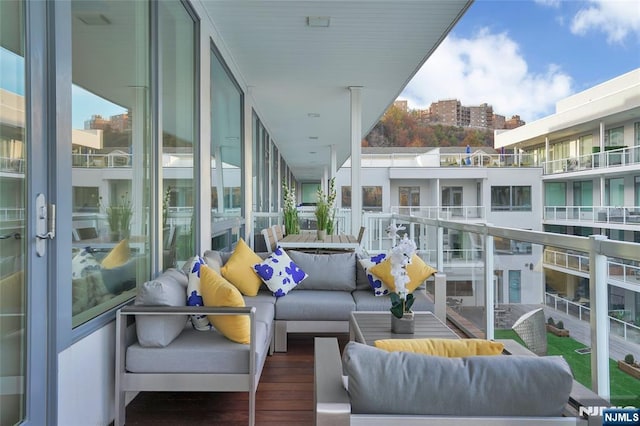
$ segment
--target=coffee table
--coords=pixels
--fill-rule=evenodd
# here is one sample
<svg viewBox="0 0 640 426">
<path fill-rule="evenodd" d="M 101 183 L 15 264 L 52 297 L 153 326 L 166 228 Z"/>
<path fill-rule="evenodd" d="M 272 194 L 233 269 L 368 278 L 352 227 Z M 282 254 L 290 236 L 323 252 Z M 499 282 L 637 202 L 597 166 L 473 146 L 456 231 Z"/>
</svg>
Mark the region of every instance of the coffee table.
<svg viewBox="0 0 640 426">
<path fill-rule="evenodd" d="M 415 332 L 412 334 L 397 334 L 391 332 L 391 312 L 381 312 L 355 311 L 351 313 L 349 322 L 350 340 L 369 345 L 373 345 L 375 340 L 386 339 L 434 338 L 439 338 L 460 339 L 457 335 L 431 312 L 414 312 L 415 324 Z"/>
</svg>

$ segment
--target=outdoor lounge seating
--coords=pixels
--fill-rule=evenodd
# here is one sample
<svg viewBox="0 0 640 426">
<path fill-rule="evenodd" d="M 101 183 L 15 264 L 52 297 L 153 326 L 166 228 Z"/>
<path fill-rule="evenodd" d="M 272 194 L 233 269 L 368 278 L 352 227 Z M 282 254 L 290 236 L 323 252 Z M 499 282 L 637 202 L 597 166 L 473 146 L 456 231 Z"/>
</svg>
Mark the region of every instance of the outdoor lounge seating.
<svg viewBox="0 0 640 426">
<path fill-rule="evenodd" d="M 310 276 L 285 295 L 277 298 L 262 285 L 255 296 L 243 296 L 246 307 L 227 308 L 185 306 L 188 282 L 185 271 L 170 269 L 154 280 L 144 283 L 138 292 L 135 305 L 119 309 L 116 318 L 116 375 L 115 382 L 116 426 L 124 424 L 126 391 L 236 391 L 249 393 L 249 424 L 253 425 L 255 417 L 255 394 L 267 354 L 274 350 L 283 352 L 287 351 L 287 334 L 293 332 L 318 333 L 348 333 L 350 313 L 355 310 L 372 311 L 387 311 L 391 306 L 388 295 L 376 297 L 354 252 L 319 255 L 309 254 L 290 250 L 291 259 Z M 195 316 L 245 315 L 250 319 L 250 345 L 232 342 L 214 327 L 203 331 L 195 330 L 188 318 Z M 416 300 L 412 308 L 417 311 L 433 311 L 433 304 L 427 297 L 423 288 L 413 292 Z M 233 253 L 206 251 L 203 257 L 207 264 L 218 262 L 224 268 L 230 261 Z M 127 339 L 127 317 L 136 316 L 134 339 Z M 265 259 L 269 253 L 258 253 L 258 258 Z M 437 279 L 445 279 L 441 273 Z"/>
<path fill-rule="evenodd" d="M 588 419 L 579 417 L 574 406 L 569 406 L 584 389 L 576 387 L 567 364 L 560 357 L 510 356 L 499 355 L 486 357 L 450 358 L 386 351 L 353 342 L 348 343 L 341 357 L 336 338 L 315 338 L 314 377 L 316 425 L 366 425 L 379 424 L 426 425 L 458 425 L 467 424 L 476 426 L 513 425 L 588 425 Z M 591 392 L 589 405 L 607 403 Z"/>
</svg>

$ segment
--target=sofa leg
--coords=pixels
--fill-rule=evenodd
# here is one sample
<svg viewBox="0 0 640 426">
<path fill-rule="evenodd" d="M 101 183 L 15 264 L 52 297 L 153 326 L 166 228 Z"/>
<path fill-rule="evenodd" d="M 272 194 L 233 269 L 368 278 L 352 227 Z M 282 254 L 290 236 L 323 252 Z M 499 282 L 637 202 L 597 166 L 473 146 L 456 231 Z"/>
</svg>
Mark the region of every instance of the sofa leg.
<svg viewBox="0 0 640 426">
<path fill-rule="evenodd" d="M 286 321 L 275 321 L 275 352 L 287 352 L 287 325 Z"/>
<path fill-rule="evenodd" d="M 126 392 L 120 391 L 116 391 L 115 396 L 115 413 L 114 426 L 122 426 L 125 424 L 126 406 Z"/>
<path fill-rule="evenodd" d="M 256 395 L 256 391 L 254 387 L 249 393 L 249 426 L 254 426 L 255 424 L 255 415 Z"/>
</svg>

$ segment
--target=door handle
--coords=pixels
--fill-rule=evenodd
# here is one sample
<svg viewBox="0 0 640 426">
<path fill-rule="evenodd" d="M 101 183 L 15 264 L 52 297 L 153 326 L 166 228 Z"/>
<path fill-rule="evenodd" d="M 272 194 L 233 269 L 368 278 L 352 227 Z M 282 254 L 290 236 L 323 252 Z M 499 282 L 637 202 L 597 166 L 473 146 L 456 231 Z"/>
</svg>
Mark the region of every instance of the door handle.
<svg viewBox="0 0 640 426">
<path fill-rule="evenodd" d="M 40 257 L 44 256 L 46 252 L 46 241 L 51 240 L 55 238 L 56 212 L 56 208 L 55 204 L 47 204 L 45 195 L 41 193 L 36 196 L 36 254 Z"/>
</svg>

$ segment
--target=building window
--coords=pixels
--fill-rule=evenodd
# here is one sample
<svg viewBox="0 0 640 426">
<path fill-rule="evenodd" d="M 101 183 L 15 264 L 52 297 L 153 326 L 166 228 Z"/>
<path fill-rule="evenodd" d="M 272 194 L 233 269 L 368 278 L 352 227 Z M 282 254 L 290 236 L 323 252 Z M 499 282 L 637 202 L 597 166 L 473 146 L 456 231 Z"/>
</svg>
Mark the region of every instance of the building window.
<svg viewBox="0 0 640 426">
<path fill-rule="evenodd" d="M 447 280 L 447 295 L 454 297 L 473 296 L 473 285 L 471 281 L 455 281 Z"/>
<path fill-rule="evenodd" d="M 420 187 L 416 186 L 407 187 L 399 187 L 399 206 L 401 207 L 399 211 L 400 214 L 411 214 L 413 209 L 412 208 L 420 208 Z M 403 207 L 409 207 L 407 208 L 401 208 Z"/>
<path fill-rule="evenodd" d="M 607 206 L 618 207 L 624 206 L 624 178 L 613 178 L 605 180 L 605 202 Z"/>
<path fill-rule="evenodd" d="M 491 186 L 491 205 L 492 211 L 531 211 L 531 186 Z"/>
<path fill-rule="evenodd" d="M 608 147 L 613 146 L 620 147 L 624 146 L 624 127 L 622 126 L 617 128 L 609 129 L 605 130 L 605 136 L 604 145 Z"/>
<path fill-rule="evenodd" d="M 242 180 L 243 172 L 242 151 L 243 95 L 240 89 L 216 51 L 212 49 L 211 56 L 211 154 L 215 160 L 211 169 L 212 181 L 212 222 L 225 220 L 231 217 L 241 217 L 243 206 L 242 199 L 239 195 L 242 191 Z M 217 197 L 220 192 L 225 197 Z"/>
<path fill-rule="evenodd" d="M 71 35 L 73 58 L 92 58 L 72 63 L 71 112 L 71 126 L 73 130 L 71 139 L 72 171 L 73 239 L 70 277 L 72 326 L 76 327 L 120 305 L 135 296 L 136 286 L 151 277 L 149 249 L 151 245 L 149 228 L 151 214 L 158 213 L 149 209 L 151 149 L 149 94 L 150 74 L 148 59 L 150 53 L 149 30 L 149 11 L 147 2 L 114 2 L 110 6 L 114 15 L 129 17 L 117 26 L 88 26 L 78 19 L 72 19 Z M 104 269 L 101 262 L 113 249 L 129 255 L 122 255 L 123 262 Z M 74 16 L 86 10 L 86 3 L 82 1 L 71 1 L 71 10 Z M 109 40 L 109 49 L 97 48 L 90 40 Z M 176 132 L 172 132 L 174 145 L 178 140 Z M 165 103 L 176 107 L 175 99 Z M 175 69 L 176 60 L 170 60 Z"/>
<path fill-rule="evenodd" d="M 382 186 L 362 186 L 362 206 L 364 211 L 375 212 L 382 212 Z M 344 208 L 351 208 L 351 186 L 343 186 L 341 192 L 341 206 Z"/>
</svg>

